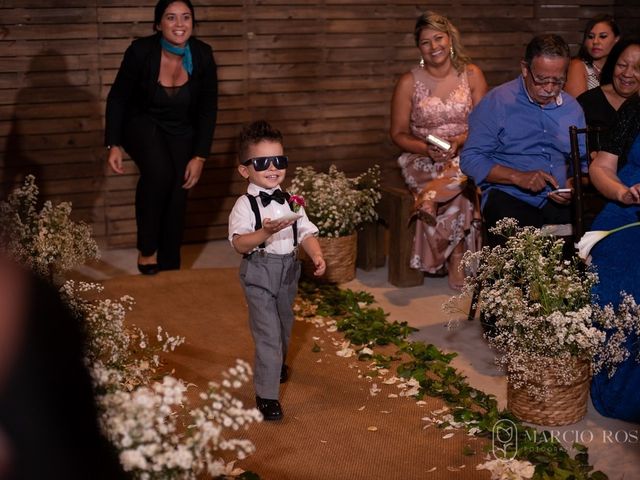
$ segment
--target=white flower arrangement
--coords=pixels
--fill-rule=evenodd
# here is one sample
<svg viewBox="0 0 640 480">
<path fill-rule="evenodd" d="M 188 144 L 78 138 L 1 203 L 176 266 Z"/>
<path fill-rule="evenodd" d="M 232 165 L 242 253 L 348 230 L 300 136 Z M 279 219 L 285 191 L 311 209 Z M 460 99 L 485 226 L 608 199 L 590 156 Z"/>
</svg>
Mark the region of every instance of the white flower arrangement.
<svg viewBox="0 0 640 480">
<path fill-rule="evenodd" d="M 194 480 L 206 474 L 214 478 L 242 473 L 241 469 L 233 469 L 219 456 L 221 451 L 232 451 L 238 459 L 243 459 L 255 451 L 254 445 L 248 439 L 226 438 L 224 432 L 245 429 L 250 423 L 259 421 L 263 418 L 257 409 L 247 409 L 227 389 L 237 388 L 249 380 L 252 370 L 246 362 L 238 360 L 236 365 L 225 372 L 222 384 L 211 382 L 206 392 L 200 393 L 199 398 L 204 404 L 198 407 L 191 407 L 186 384 L 181 380 L 168 376 L 147 386 L 141 386 L 131 391 L 117 390 L 97 397 L 102 412 L 101 425 L 108 439 L 118 448 L 120 460 L 124 470 L 132 473 L 134 477 L 144 480 L 172 478 Z M 109 374 L 102 373 L 103 378 Z"/>
<path fill-rule="evenodd" d="M 83 324 L 86 335 L 85 360 L 92 376 L 102 431 L 118 450 L 120 461 L 124 469 L 140 480 L 165 479 L 195 480 L 206 475 L 226 478 L 241 475 L 244 471 L 234 466 L 235 460 L 228 463 L 220 457 L 223 450 L 242 460 L 255 450 L 250 440 L 227 437 L 226 432 L 245 429 L 252 423 L 263 419 L 256 408 L 247 408 L 229 392 L 247 382 L 253 371 L 242 359 L 224 373 L 222 383 L 212 382 L 199 394 L 200 406 L 192 406 L 193 395 L 185 395 L 189 386 L 182 380 L 161 374 L 161 353 L 172 351 L 185 341 L 184 337 L 171 336 L 159 326 L 155 335 L 148 335 L 136 326 L 126 326 L 125 317 L 134 305 L 134 298 L 125 295 L 116 300 L 95 298 L 104 289 L 100 284 L 69 281 L 62 285 L 60 292 L 63 299 Z M 0 228 L 7 251 L 14 259 L 39 274 L 51 279 L 54 273 L 61 273 L 98 256 L 98 248 L 87 225 L 70 221 L 71 203 L 62 203 L 56 206 L 47 201 L 39 213 L 36 208 L 38 192 L 33 176 L 28 176 L 23 187 L 14 191 L 6 202 L 0 202 Z M 84 298 L 87 293 L 94 294 L 92 299 Z"/>
<path fill-rule="evenodd" d="M 157 369 L 161 366 L 160 353 L 173 351 L 185 341 L 185 337 L 175 337 L 170 335 L 158 325 L 155 336 L 150 336 L 136 326 L 127 326 L 125 322 L 126 313 L 132 310 L 134 299 L 126 295 L 118 299 L 98 299 L 88 300 L 82 296 L 88 292 L 101 293 L 104 288 L 99 284 L 69 280 L 63 284 L 60 290 L 62 297 L 71 309 L 84 323 L 87 337 L 86 360 L 91 369 L 99 368 L 100 374 L 96 383 L 100 391 L 118 389 L 131 390 L 138 386 L 150 384 L 157 374 Z M 111 372 L 110 378 L 101 378 L 104 371 Z"/>
<path fill-rule="evenodd" d="M 304 198 L 305 204 L 305 210 L 309 218 L 318 228 L 320 237 L 339 237 L 353 234 L 362 223 L 378 219 L 375 207 L 381 196 L 380 191 L 380 168 L 376 165 L 370 168 L 363 174 L 355 178 L 349 178 L 333 164 L 327 173 L 316 172 L 312 167 L 297 167 L 290 189 L 291 193 Z"/>
<path fill-rule="evenodd" d="M 74 222 L 71 218 L 71 203 L 65 202 L 55 205 L 49 201 L 45 201 L 41 211 L 37 209 L 39 191 L 33 175 L 27 175 L 23 185 L 12 192 L 6 201 L 0 202 L 0 227 L 7 250 L 15 260 L 27 266 L 40 276 L 50 277 L 55 273 L 67 271 L 90 260 L 99 258 L 98 246 L 92 237 L 91 227 L 83 222 Z"/>
<path fill-rule="evenodd" d="M 640 308 L 630 296 L 622 293 L 622 302 L 617 312 L 610 306 L 602 308 L 592 302 L 591 289 L 598 280 L 595 272 L 586 270 L 576 257 L 573 262 L 562 258 L 563 241 L 544 234 L 542 230 L 530 227 L 519 228 L 514 218 L 500 220 L 491 232 L 506 237 L 505 245 L 492 248 L 485 247 L 479 252 L 465 254 L 463 261 L 464 267 L 477 272 L 474 276 L 467 277 L 462 295 L 454 298 L 447 304 L 449 308 L 475 291 L 479 291 L 478 307 L 485 317 L 495 322 L 486 336 L 489 344 L 499 352 L 496 362 L 505 369 L 510 382 L 516 389 L 526 386 L 534 396 L 544 397 L 546 393 L 542 381 L 550 370 L 560 373 L 562 383 L 573 383 L 572 369 L 556 367 L 580 360 L 588 361 L 596 372 L 605 367 L 612 376 L 616 366 L 629 355 L 624 342 L 631 331 L 640 332 Z"/>
<path fill-rule="evenodd" d="M 589 265 L 591 262 L 591 258 L 590 253 L 595 244 L 601 240 L 612 234 L 628 228 L 640 226 L 640 222 L 633 222 L 608 231 L 599 230 L 586 232 L 575 246 L 578 251 L 578 256 Z"/>
<path fill-rule="evenodd" d="M 103 433 L 118 450 L 121 464 L 136 479 L 147 480 L 173 478 L 184 480 L 195 480 L 205 474 L 215 477 L 236 475 L 243 472 L 219 458 L 222 451 L 230 451 L 240 460 L 256 450 L 249 440 L 226 437 L 225 431 L 245 429 L 252 423 L 263 419 L 256 408 L 245 408 L 228 390 L 238 388 L 248 381 L 252 371 L 246 362 L 238 360 L 235 366 L 223 373 L 224 380 L 220 383 L 211 382 L 205 391 L 199 394 L 201 406 L 194 406 L 186 393 L 189 386 L 183 380 L 165 375 L 159 382 L 160 353 L 172 351 L 184 342 L 184 337 L 173 337 L 159 326 L 155 336 L 149 336 L 136 326 L 128 327 L 125 322 L 126 313 L 133 307 L 133 298 L 124 296 L 117 300 L 107 299 L 87 300 L 81 296 L 87 292 L 102 291 L 102 285 L 82 282 L 67 281 L 61 289 L 63 297 L 74 313 L 84 320 L 88 337 L 86 358 L 93 380 Z"/>
</svg>

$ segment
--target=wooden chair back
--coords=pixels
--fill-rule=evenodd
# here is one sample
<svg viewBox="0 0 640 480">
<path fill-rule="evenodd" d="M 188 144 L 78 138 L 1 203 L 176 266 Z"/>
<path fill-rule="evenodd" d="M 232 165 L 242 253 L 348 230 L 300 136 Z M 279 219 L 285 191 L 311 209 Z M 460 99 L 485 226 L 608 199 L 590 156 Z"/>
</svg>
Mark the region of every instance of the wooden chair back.
<svg viewBox="0 0 640 480">
<path fill-rule="evenodd" d="M 575 125 L 569 127 L 570 144 L 571 148 L 570 157 L 574 183 L 573 206 L 573 234 L 576 241 L 580 239 L 585 232 L 584 211 L 585 213 L 585 200 L 583 180 L 583 174 L 581 168 L 581 159 L 586 156 L 588 166 L 591 160 L 590 153 L 600 148 L 600 137 L 603 131 L 602 127 L 591 127 L 579 128 Z M 579 135 L 584 135 L 585 144 L 584 154 L 581 153 Z M 592 144 L 597 142 L 597 146 Z"/>
</svg>

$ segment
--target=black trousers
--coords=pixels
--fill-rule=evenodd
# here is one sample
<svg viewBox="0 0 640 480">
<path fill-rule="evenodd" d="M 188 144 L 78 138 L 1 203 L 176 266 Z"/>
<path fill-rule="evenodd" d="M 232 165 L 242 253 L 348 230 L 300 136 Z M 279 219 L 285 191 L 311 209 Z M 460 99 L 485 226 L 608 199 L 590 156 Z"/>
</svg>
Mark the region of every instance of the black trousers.
<svg viewBox="0 0 640 480">
<path fill-rule="evenodd" d="M 510 217 L 515 218 L 520 226 L 524 226 L 541 227 L 546 224 L 566 224 L 571 223 L 571 216 L 572 214 L 570 205 L 560 205 L 552 201 L 548 201 L 541 209 L 530 205 L 500 190 L 493 189 L 488 194 L 487 200 L 482 211 L 483 215 L 484 225 L 487 230 L 495 226 L 498 221 L 504 218 Z M 487 243 L 491 247 L 503 244 L 505 240 L 504 238 L 487 231 Z"/>
<path fill-rule="evenodd" d="M 185 168 L 191 157 L 193 141 L 193 134 L 179 136 L 167 134 L 147 115 L 139 115 L 129 121 L 125 130 L 125 148 L 138 167 L 140 176 L 137 186 L 135 199 L 137 231 L 137 247 L 143 256 L 149 256 L 157 252 L 158 267 L 163 270 L 180 269 L 180 250 L 184 226 L 187 194 L 187 190 L 183 189 Z"/>
</svg>

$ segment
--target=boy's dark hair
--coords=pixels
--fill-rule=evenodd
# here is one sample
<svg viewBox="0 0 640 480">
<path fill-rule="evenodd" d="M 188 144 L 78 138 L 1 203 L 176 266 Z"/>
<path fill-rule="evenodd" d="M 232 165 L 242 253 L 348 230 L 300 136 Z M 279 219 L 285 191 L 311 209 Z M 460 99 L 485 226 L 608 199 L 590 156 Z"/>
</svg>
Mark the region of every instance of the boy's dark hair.
<svg viewBox="0 0 640 480">
<path fill-rule="evenodd" d="M 526 48 L 524 59 L 525 63 L 530 67 L 534 58 L 539 57 L 559 57 L 569 59 L 570 55 L 569 47 L 561 36 L 554 34 L 542 34 L 534 37 L 529 43 Z"/>
<path fill-rule="evenodd" d="M 247 151 L 251 145 L 254 145 L 262 141 L 268 141 L 283 144 L 283 137 L 280 131 L 272 127 L 269 123 L 264 120 L 258 120 L 244 126 L 238 136 L 237 141 L 238 159 L 241 161 L 246 160 Z"/>
</svg>

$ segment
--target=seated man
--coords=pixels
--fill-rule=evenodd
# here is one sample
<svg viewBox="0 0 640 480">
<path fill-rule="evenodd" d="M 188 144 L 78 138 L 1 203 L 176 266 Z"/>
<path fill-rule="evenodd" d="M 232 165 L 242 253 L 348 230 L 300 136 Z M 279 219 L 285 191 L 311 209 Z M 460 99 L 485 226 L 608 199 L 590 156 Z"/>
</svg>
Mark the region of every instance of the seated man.
<svg viewBox="0 0 640 480">
<path fill-rule="evenodd" d="M 494 89 L 487 94 L 469 116 L 469 135 L 461 154 L 460 168 L 482 188 L 481 206 L 486 227 L 491 228 L 499 220 L 506 217 L 516 218 L 521 226 L 540 227 L 545 224 L 565 224 L 571 222 L 571 191 L 555 191 L 560 188 L 570 188 L 569 161 L 570 149 L 569 126 L 585 127 L 585 120 L 581 107 L 573 97 L 562 92 L 570 59 L 569 47 L 559 35 L 548 34 L 534 37 L 528 45 L 521 66 L 521 76 Z M 488 240 L 489 246 L 500 244 L 502 239 L 489 233 Z"/>
</svg>

